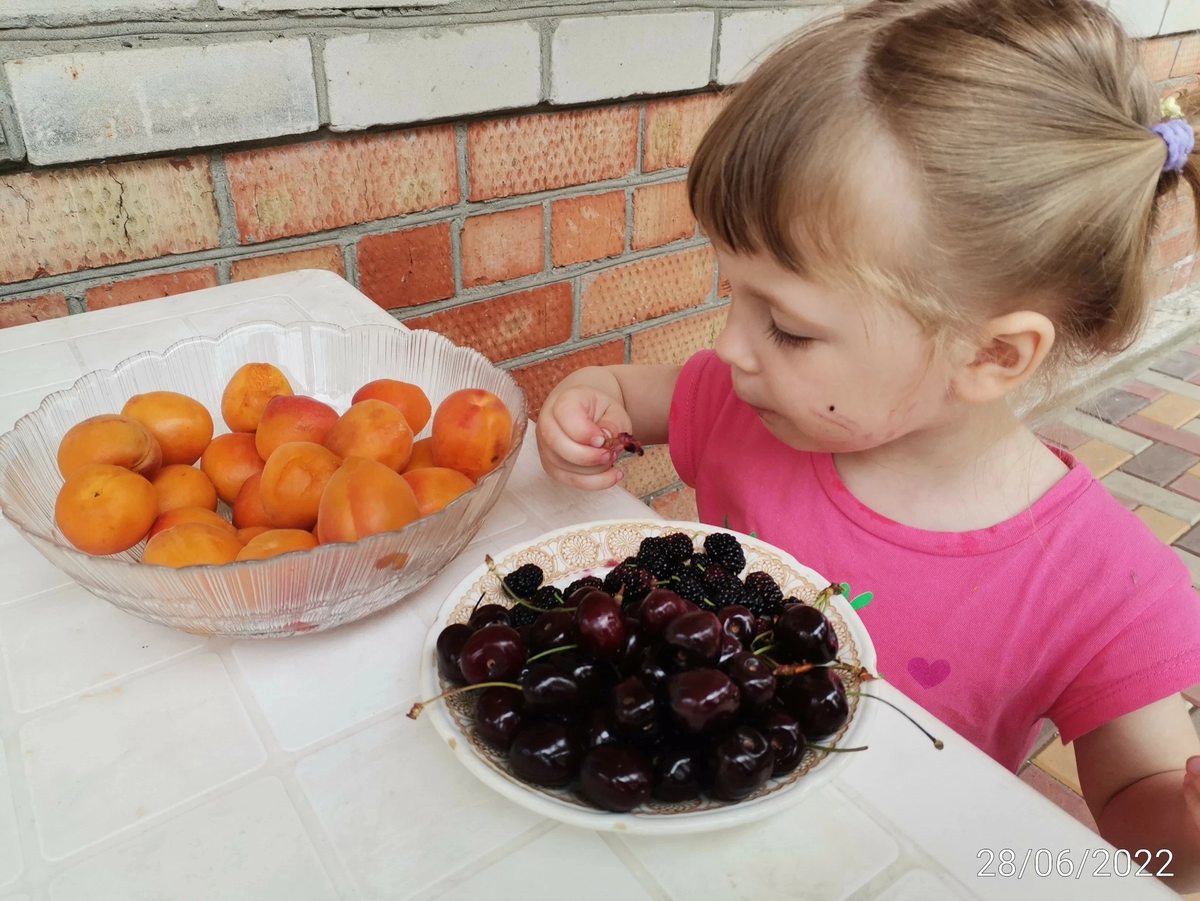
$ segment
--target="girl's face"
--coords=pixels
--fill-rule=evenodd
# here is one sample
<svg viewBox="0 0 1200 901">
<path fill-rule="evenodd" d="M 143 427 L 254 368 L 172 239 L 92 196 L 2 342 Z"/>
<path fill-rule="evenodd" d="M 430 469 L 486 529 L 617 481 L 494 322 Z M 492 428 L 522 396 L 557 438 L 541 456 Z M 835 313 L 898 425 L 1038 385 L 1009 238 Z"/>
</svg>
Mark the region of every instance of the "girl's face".
<svg viewBox="0 0 1200 901">
<path fill-rule="evenodd" d="M 952 407 L 949 366 L 937 360 L 932 343 L 912 317 L 894 305 L 872 304 L 846 297 L 796 275 L 765 254 L 737 254 L 718 246 L 717 253 L 722 271 L 733 287 L 728 323 L 716 343 L 717 356 L 732 367 L 732 381 L 738 397 L 754 408 L 768 430 L 790 447 L 813 452 L 850 453 L 878 447 L 910 433 L 944 422 Z"/>
</svg>

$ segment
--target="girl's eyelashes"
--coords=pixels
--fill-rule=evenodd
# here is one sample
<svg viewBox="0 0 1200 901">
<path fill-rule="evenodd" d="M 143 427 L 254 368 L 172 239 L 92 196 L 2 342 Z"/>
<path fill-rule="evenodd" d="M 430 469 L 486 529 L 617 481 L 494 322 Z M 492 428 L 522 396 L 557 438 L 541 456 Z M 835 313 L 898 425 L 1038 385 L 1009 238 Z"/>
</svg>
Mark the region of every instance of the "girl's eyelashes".
<svg viewBox="0 0 1200 901">
<path fill-rule="evenodd" d="M 806 346 L 812 343 L 815 339 L 808 337 L 795 335 L 784 331 L 779 328 L 773 320 L 769 322 L 768 333 L 769 337 L 777 344 L 782 347 L 790 347 L 794 348 Z"/>
</svg>

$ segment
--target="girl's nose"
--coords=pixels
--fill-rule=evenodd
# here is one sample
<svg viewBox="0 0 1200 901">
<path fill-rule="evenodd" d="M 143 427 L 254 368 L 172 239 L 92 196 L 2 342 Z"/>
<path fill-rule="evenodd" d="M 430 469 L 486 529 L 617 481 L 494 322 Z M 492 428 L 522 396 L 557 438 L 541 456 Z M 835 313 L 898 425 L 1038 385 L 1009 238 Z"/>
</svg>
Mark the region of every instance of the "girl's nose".
<svg viewBox="0 0 1200 901">
<path fill-rule="evenodd" d="M 739 370 L 749 374 L 757 373 L 758 368 L 757 360 L 749 336 L 750 323 L 746 322 L 746 311 L 735 299 L 730 306 L 726 325 L 716 340 L 714 348 L 720 360 Z"/>
</svg>

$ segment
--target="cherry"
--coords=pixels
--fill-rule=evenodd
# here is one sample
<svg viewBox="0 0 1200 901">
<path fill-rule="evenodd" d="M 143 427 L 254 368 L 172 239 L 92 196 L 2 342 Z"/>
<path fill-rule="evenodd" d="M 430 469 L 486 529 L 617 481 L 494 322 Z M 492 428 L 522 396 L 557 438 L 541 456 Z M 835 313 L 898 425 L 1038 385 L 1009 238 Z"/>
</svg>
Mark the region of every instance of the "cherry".
<svg viewBox="0 0 1200 901">
<path fill-rule="evenodd" d="M 718 611 L 717 615 L 725 632 L 739 639 L 745 646 L 757 635 L 755 617 L 748 608 L 740 605 L 732 605 Z"/>
<path fill-rule="evenodd" d="M 678 673 L 670 678 L 668 685 L 670 707 L 682 725 L 692 732 L 699 732 L 715 728 L 736 714 L 740 703 L 739 688 L 726 674 L 714 669 L 696 669 Z"/>
<path fill-rule="evenodd" d="M 589 749 L 605 745 L 618 743 L 619 738 L 612 726 L 608 711 L 604 709 L 597 709 L 592 711 L 585 730 L 585 747 Z"/>
<path fill-rule="evenodd" d="M 680 802 L 698 798 L 705 786 L 707 773 L 704 752 L 695 748 L 676 747 L 668 750 L 661 756 L 656 768 L 656 777 L 653 795 L 661 800 L 669 802 Z"/>
<path fill-rule="evenodd" d="M 653 778 L 650 766 L 640 753 L 626 746 L 614 744 L 600 746 L 589 751 L 580 768 L 580 787 L 584 796 L 598 806 L 611 811 L 624 812 L 631 810 L 649 799 L 653 784 Z"/>
<path fill-rule="evenodd" d="M 639 615 L 646 629 L 650 634 L 657 635 L 662 633 L 670 622 L 687 611 L 687 601 L 676 593 L 664 588 L 656 588 L 649 593 L 641 603 L 639 610 Z"/>
<path fill-rule="evenodd" d="M 479 733 L 485 740 L 502 748 L 507 749 L 524 724 L 522 693 L 507 687 L 493 687 L 485 689 L 479 693 L 475 715 L 475 724 Z"/>
<path fill-rule="evenodd" d="M 642 630 L 640 621 L 627 616 L 625 620 L 626 637 L 622 648 L 617 657 L 618 665 L 623 675 L 634 675 L 643 650 L 648 646 L 651 639 L 648 633 Z"/>
<path fill-rule="evenodd" d="M 759 617 L 755 619 L 755 632 L 756 636 L 765 634 L 767 632 L 772 630 L 774 625 L 773 620 L 765 617 Z"/>
<path fill-rule="evenodd" d="M 657 707 L 654 695 L 638 677 L 632 676 L 619 683 L 612 691 L 611 710 L 612 721 L 618 730 L 627 733 L 638 733 L 652 728 L 656 721 Z"/>
<path fill-rule="evenodd" d="M 529 646 L 532 655 L 576 642 L 573 613 L 563 610 L 552 610 L 540 615 L 533 625 L 530 633 Z"/>
<path fill-rule="evenodd" d="M 533 713 L 548 713 L 570 709 L 578 705 L 581 692 L 578 684 L 571 674 L 563 671 L 551 662 L 540 661 L 531 665 L 521 679 L 522 694 L 526 709 Z"/>
<path fill-rule="evenodd" d="M 774 626 L 773 642 L 783 656 L 794 662 L 822 665 L 835 659 L 838 649 L 838 639 L 832 626 L 820 610 L 803 604 L 796 604 L 786 608 Z"/>
<path fill-rule="evenodd" d="M 743 724 L 736 727 L 715 746 L 713 756 L 713 790 L 718 798 L 728 801 L 741 801 L 757 791 L 772 775 L 774 764 L 774 752 L 771 745 L 761 732 L 749 725 Z"/>
<path fill-rule="evenodd" d="M 742 642 L 727 631 L 722 636 L 720 650 L 718 658 L 718 666 L 724 668 L 728 661 L 734 656 L 745 652 L 745 647 Z"/>
<path fill-rule="evenodd" d="M 469 619 L 468 624 L 471 628 L 477 630 L 493 624 L 512 625 L 508 608 L 498 604 L 488 604 L 476 608 Z"/>
<path fill-rule="evenodd" d="M 770 665 L 759 657 L 746 650 L 734 656 L 723 669 L 738 686 L 743 706 L 752 709 L 766 709 L 774 700 L 777 688 L 777 681 Z"/>
<path fill-rule="evenodd" d="M 460 661 L 460 666 L 465 680 L 469 683 L 492 681 L 512 681 L 520 672 L 526 661 L 526 648 L 518 633 L 509 626 L 494 624 L 474 632 L 463 645 Z"/>
<path fill-rule="evenodd" d="M 681 664 L 688 666 L 702 667 L 714 665 L 718 660 L 723 630 L 721 624 L 716 615 L 710 612 L 700 610 L 682 614 L 671 621 L 664 631 L 664 639 L 673 650 L 674 657 Z"/>
<path fill-rule="evenodd" d="M 592 590 L 578 600 L 575 615 L 575 622 L 578 643 L 585 651 L 593 656 L 603 658 L 613 657 L 624 647 L 626 635 L 625 623 L 620 607 L 613 597 L 605 592 Z"/>
<path fill-rule="evenodd" d="M 606 663 L 586 659 L 575 651 L 569 650 L 554 654 L 545 659 L 563 672 L 569 674 L 579 686 L 580 703 L 589 706 L 601 702 L 616 680 L 616 676 L 611 667 Z"/>
<path fill-rule="evenodd" d="M 646 686 L 656 693 L 661 693 L 665 692 L 669 678 L 676 670 L 668 659 L 664 649 L 656 647 L 648 647 L 642 652 L 638 664 L 636 674 Z"/>
<path fill-rule="evenodd" d="M 772 708 L 763 719 L 761 730 L 769 742 L 774 752 L 774 763 L 772 775 L 777 777 L 792 772 L 802 760 L 806 749 L 806 743 L 798 720 L 779 708 Z"/>
<path fill-rule="evenodd" d="M 566 787 L 576 775 L 582 754 L 579 739 L 572 729 L 556 722 L 542 722 L 531 726 L 518 733 L 509 749 L 509 761 L 514 773 L 520 778 L 532 783 L 552 787 Z"/>
<path fill-rule="evenodd" d="M 844 687 L 838 675 L 832 669 L 817 667 L 807 672 L 781 679 L 777 690 L 777 694 L 786 711 L 798 720 L 805 739 L 811 742 L 836 733 L 848 719 L 849 710 Z"/>
<path fill-rule="evenodd" d="M 466 681 L 461 669 L 460 662 L 463 647 L 467 640 L 473 635 L 475 630 L 465 624 L 452 624 L 444 628 L 439 634 L 436 644 L 436 654 L 439 671 L 443 677 L 453 682 L 461 684 Z"/>
</svg>

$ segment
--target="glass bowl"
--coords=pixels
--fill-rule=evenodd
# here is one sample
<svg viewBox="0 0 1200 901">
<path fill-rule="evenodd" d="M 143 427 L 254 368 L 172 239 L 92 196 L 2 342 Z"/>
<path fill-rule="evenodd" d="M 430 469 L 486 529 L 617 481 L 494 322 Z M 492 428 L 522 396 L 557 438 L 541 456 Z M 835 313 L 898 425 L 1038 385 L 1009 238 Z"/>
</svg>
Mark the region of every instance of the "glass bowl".
<svg viewBox="0 0 1200 901">
<path fill-rule="evenodd" d="M 162 353 L 139 353 L 109 370 L 89 372 L 68 389 L 52 394 L 0 438 L 0 511 L 39 552 L 92 593 L 141 618 L 195 633 L 247 637 L 275 637 L 331 628 L 358 619 L 396 602 L 425 585 L 468 544 L 498 499 L 517 460 L 527 424 L 526 395 L 512 377 L 472 349 L 459 347 L 437 333 L 375 324 L 345 329 L 330 324 L 305 322 L 284 326 L 274 323 L 248 323 L 217 336 L 181 340 Z M 269 362 L 284 371 L 296 394 L 312 396 L 344 412 L 359 386 L 382 377 L 412 382 L 424 389 L 434 408 L 449 394 L 464 387 L 491 390 L 506 404 L 513 417 L 512 447 L 503 464 L 442 510 L 394 532 L 380 533 L 354 543 L 335 543 L 263 560 L 175 569 L 139 564 L 144 542 L 120 554 L 94 557 L 72 547 L 54 523 L 54 501 L 63 481 L 56 464 L 57 447 L 66 431 L 79 421 L 98 414 L 119 412 L 131 395 L 156 390 L 176 391 L 201 401 L 213 415 L 217 435 L 228 431 L 219 415 L 221 393 L 232 374 L 246 362 Z M 218 511 L 228 518 L 231 512 L 223 503 Z M 429 434 L 429 425 L 416 438 Z"/>
</svg>

